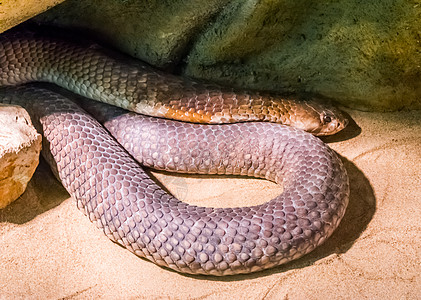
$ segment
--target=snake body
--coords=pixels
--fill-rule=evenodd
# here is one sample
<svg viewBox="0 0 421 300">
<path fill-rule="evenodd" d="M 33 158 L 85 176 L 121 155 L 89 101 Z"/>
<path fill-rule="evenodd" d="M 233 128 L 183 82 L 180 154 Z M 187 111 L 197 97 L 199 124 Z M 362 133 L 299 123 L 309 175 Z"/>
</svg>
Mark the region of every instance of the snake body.
<svg viewBox="0 0 421 300">
<path fill-rule="evenodd" d="M 97 120 L 62 95 L 39 87 L 24 86 L 16 88 L 3 88 L 0 92 L 1 102 L 20 104 L 27 107 L 35 122 L 39 120 L 46 142 L 44 149 L 49 149 L 50 161 L 68 192 L 76 199 L 78 207 L 112 240 L 122 245 L 139 256 L 144 257 L 158 264 L 183 273 L 215 275 L 219 276 L 259 271 L 296 259 L 309 252 L 322 243 L 333 233 L 343 216 L 348 202 L 349 186 L 346 171 L 337 155 L 319 139 L 299 129 L 272 123 L 257 122 L 216 125 L 193 124 L 144 116 L 99 103 L 86 106 L 109 130 L 104 129 Z M 139 102 L 132 106 L 131 102 L 135 87 L 115 83 L 112 71 L 103 62 L 103 54 L 99 55 L 96 47 L 87 47 L 96 53 L 89 61 L 97 62 L 84 69 L 85 56 L 76 45 L 33 35 L 0 35 L 0 85 L 12 85 L 29 81 L 51 81 L 91 98 L 101 98 L 104 92 L 106 101 L 128 108 L 140 107 Z M 214 208 L 200 207 L 183 203 L 165 192 L 149 177 L 132 157 L 147 166 L 173 171 L 191 173 L 244 175 L 268 179 L 283 185 L 283 193 L 262 205 L 233 208 Z M 126 74 L 127 82 L 131 82 L 130 76 L 137 74 L 136 82 L 142 86 L 156 83 L 160 80 L 138 80 L 145 77 L 164 76 L 160 73 L 141 75 L 126 71 L 126 60 L 122 59 L 121 74 Z M 157 105 L 149 105 L 152 112 L 163 104 Z M 148 93 L 158 87 L 140 89 Z M 335 123 L 335 130 L 340 127 Z"/>
<path fill-rule="evenodd" d="M 0 50 L 3 54 L 0 58 L 0 86 L 20 84 L 31 81 L 42 81 L 51 82 L 86 97 L 117 106 L 142 114 L 184 121 L 215 124 L 248 121 L 268 121 L 293 126 L 318 135 L 327 135 L 336 133 L 346 127 L 347 121 L 340 111 L 331 105 L 321 104 L 315 100 L 303 101 L 254 92 L 240 91 L 195 81 L 161 72 L 145 64 L 86 41 L 67 38 L 66 33 L 19 31 L 13 31 L 0 35 Z"/>
</svg>

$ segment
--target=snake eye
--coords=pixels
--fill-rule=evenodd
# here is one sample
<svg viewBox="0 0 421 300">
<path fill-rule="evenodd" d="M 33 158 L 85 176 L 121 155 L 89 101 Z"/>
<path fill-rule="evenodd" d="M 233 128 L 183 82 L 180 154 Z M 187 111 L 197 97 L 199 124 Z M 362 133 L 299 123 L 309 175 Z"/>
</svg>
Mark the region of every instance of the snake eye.
<svg viewBox="0 0 421 300">
<path fill-rule="evenodd" d="M 324 124 L 330 123 L 332 120 L 330 116 L 326 115 L 325 116 L 324 114 L 323 119 Z"/>
</svg>

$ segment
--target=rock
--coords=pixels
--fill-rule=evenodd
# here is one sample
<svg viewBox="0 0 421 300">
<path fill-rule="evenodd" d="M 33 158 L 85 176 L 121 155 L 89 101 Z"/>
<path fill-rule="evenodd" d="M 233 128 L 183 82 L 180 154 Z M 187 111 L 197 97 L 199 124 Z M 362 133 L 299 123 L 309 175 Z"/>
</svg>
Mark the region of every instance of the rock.
<svg viewBox="0 0 421 300">
<path fill-rule="evenodd" d="M 42 137 L 35 129 L 32 125 L 31 120 L 27 112 L 20 106 L 0 104 L 0 210 L 16 199 L 25 191 L 27 184 L 31 178 L 39 162 L 39 156 L 41 148 Z"/>
<path fill-rule="evenodd" d="M 129 54 L 160 68 L 172 67 L 184 58 L 191 42 L 211 22 L 214 15 L 220 12 L 230 0 L 184 1 L 149 1 L 103 0 L 71 1 L 67 1 L 38 16 L 35 20 L 42 22 L 52 23 L 59 26 L 67 26 L 81 28 L 83 33 L 89 32 L 93 35 Z"/>
<path fill-rule="evenodd" d="M 90 32 L 123 51 L 159 67 L 177 70 L 180 74 L 243 88 L 302 94 L 316 94 L 333 99 L 346 106 L 366 110 L 380 111 L 421 108 L 421 63 L 421 5 L 406 0 L 388 0 L 363 2 L 359 0 L 341 1 L 307 1 L 299 0 L 269 1 L 231 1 L 227 0 L 191 1 L 68 0 L 38 17 L 36 20 L 62 26 L 78 27 Z"/>
<path fill-rule="evenodd" d="M 30 1 L 26 0 L 2 0 L 0 3 L 0 33 L 38 14 L 59 3 L 65 0 L 34 0 Z"/>
</svg>

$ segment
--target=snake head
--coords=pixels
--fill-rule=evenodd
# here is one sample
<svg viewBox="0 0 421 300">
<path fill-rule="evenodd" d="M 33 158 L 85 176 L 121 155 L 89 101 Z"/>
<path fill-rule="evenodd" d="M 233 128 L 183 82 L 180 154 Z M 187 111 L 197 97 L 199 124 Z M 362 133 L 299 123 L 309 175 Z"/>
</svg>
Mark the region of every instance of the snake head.
<svg viewBox="0 0 421 300">
<path fill-rule="evenodd" d="M 293 119 L 290 125 L 304 130 L 318 136 L 332 135 L 340 131 L 346 127 L 348 123 L 348 120 L 340 110 L 329 103 L 325 103 L 312 99 L 314 100 L 305 101 L 298 103 L 295 112 L 296 118 Z"/>
<path fill-rule="evenodd" d="M 321 136 L 326 135 L 331 135 L 336 133 L 340 131 L 345 128 L 348 124 L 348 120 L 344 115 L 342 112 L 337 109 L 336 108 L 336 113 L 331 110 L 327 110 L 320 113 L 320 123 L 321 125 L 320 130 L 315 132 L 315 135 Z"/>
</svg>

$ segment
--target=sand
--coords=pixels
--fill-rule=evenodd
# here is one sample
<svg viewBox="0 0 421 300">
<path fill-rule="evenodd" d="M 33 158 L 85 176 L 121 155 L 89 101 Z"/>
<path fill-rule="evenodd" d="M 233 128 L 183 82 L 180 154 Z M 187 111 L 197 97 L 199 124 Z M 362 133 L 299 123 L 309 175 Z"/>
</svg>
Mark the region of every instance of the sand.
<svg viewBox="0 0 421 300">
<path fill-rule="evenodd" d="M 221 278 L 200 276 L 188 276 L 164 269 L 138 257 L 112 242 L 77 209 L 73 200 L 54 177 L 43 161 L 38 168 L 25 193 L 14 203 L 0 212 L 0 299 L 30 298 L 47 299 L 123 298 L 156 299 L 400 299 L 421 299 L 421 111 L 386 113 L 370 113 L 348 110 L 355 122 L 338 136 L 325 139 L 343 158 L 350 178 L 351 192 L 350 203 L 343 221 L 332 237 L 323 245 L 299 260 L 259 273 Z M 274 183 L 254 179 L 173 175 L 153 172 L 155 176 L 175 195 L 190 203 L 222 206 L 255 204 L 268 200 L 280 191 Z"/>
</svg>

